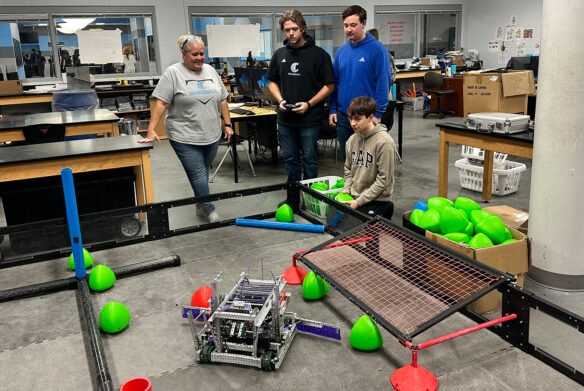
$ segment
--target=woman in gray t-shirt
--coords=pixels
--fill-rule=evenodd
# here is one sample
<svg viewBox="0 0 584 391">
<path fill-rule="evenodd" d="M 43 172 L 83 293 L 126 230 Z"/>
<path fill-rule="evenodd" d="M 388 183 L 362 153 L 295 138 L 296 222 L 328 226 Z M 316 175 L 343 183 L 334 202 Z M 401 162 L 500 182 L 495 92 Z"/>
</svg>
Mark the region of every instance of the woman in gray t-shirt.
<svg viewBox="0 0 584 391">
<path fill-rule="evenodd" d="M 221 115 L 224 121 L 223 135 L 228 142 L 233 134 L 227 101 L 228 93 L 215 69 L 205 63 L 204 43 L 200 37 L 191 35 L 184 35 L 178 38 L 177 45 L 182 54 L 183 61 L 168 67 L 159 81 L 152 95 L 155 99 L 151 111 L 151 117 L 147 137 L 140 142 L 151 142 L 160 139 L 154 130 L 166 110 L 167 115 L 164 123 L 171 145 L 182 164 L 196 196 L 204 196 L 209 194 L 208 176 L 209 168 L 217 152 L 218 142 L 222 135 Z M 211 202 L 197 204 L 197 215 L 207 218 L 211 223 L 221 220 Z"/>
</svg>

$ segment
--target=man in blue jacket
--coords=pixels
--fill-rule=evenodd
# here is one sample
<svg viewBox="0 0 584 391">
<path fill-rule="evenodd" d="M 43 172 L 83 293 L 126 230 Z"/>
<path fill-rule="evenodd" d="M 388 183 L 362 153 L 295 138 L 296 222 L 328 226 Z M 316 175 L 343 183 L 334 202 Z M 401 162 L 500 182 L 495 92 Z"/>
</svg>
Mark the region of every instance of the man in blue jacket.
<svg viewBox="0 0 584 391">
<path fill-rule="evenodd" d="M 305 33 L 306 23 L 299 10 L 286 10 L 280 19 L 279 24 L 286 37 L 283 47 L 275 52 L 270 62 L 267 74 L 270 92 L 278 102 L 278 128 L 279 140 L 282 147 L 288 175 L 288 182 L 298 181 L 302 179 L 302 167 L 304 170 L 304 179 L 311 179 L 318 176 L 317 143 L 321 121 L 326 115 L 324 108 L 324 100 L 334 88 L 334 77 L 330 56 L 326 51 L 315 45 L 313 38 Z"/>
<path fill-rule="evenodd" d="M 349 137 L 354 133 L 349 122 L 346 112 L 350 103 L 355 97 L 368 96 L 375 100 L 377 109 L 374 118 L 377 123 L 381 123 L 381 118 L 389 102 L 389 93 L 391 73 L 388 55 L 385 47 L 371 35 L 365 33 L 367 15 L 366 10 L 355 4 L 345 9 L 342 14 L 345 34 L 349 41 L 338 49 L 334 58 L 333 67 L 335 78 L 335 89 L 330 98 L 329 122 L 332 127 L 336 125 L 342 160 L 345 161 L 345 146 Z"/>
</svg>

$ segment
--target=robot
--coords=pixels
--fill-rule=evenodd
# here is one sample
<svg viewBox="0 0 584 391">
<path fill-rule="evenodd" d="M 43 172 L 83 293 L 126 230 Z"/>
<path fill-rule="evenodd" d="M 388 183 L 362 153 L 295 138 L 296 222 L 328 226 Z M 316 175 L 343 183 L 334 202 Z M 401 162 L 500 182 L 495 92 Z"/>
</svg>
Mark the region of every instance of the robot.
<svg viewBox="0 0 584 391">
<path fill-rule="evenodd" d="M 182 306 L 183 318 L 188 318 L 199 363 L 228 363 L 254 367 L 269 371 L 279 368 L 297 332 L 310 333 L 338 340 L 341 339 L 340 329 L 324 323 L 298 317 L 296 313 L 285 312 L 290 296 L 284 289 L 286 283 L 281 276 L 273 280 L 250 279 L 248 273 L 242 272 L 239 280 L 230 292 L 223 297 L 216 295 L 216 287 L 221 271 L 214 279 L 211 285 L 213 292 L 210 301 L 210 308 Z M 203 322 L 202 329 L 197 326 L 198 322 Z"/>
</svg>

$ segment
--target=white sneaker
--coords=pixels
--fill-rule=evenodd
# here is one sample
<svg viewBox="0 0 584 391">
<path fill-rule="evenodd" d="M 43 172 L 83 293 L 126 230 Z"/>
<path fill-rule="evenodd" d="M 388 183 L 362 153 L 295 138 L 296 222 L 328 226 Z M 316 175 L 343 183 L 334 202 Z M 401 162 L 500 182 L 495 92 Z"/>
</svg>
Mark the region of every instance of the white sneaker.
<svg viewBox="0 0 584 391">
<path fill-rule="evenodd" d="M 213 223 L 221 221 L 221 219 L 219 215 L 214 211 L 207 216 L 208 221 L 211 223 Z"/>
</svg>

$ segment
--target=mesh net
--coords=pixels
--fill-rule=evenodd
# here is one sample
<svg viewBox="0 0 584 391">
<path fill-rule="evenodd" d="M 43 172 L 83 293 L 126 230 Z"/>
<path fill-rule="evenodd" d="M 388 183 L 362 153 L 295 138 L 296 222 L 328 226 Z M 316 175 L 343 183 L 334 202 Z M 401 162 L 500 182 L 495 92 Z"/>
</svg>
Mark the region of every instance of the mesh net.
<svg viewBox="0 0 584 391">
<path fill-rule="evenodd" d="M 447 253 L 428 243 L 421 241 L 410 235 L 397 230 L 382 221 L 375 221 L 355 232 L 342 237 L 340 241 L 353 243 L 339 246 L 337 241 L 335 246 L 306 253 L 300 260 L 305 263 L 366 311 L 376 317 L 377 321 L 398 337 L 407 339 L 423 331 L 447 316 L 445 313 L 457 311 L 453 307 L 474 295 L 473 299 L 495 288 L 491 283 L 499 279 L 502 274 L 495 274 Z"/>
</svg>

